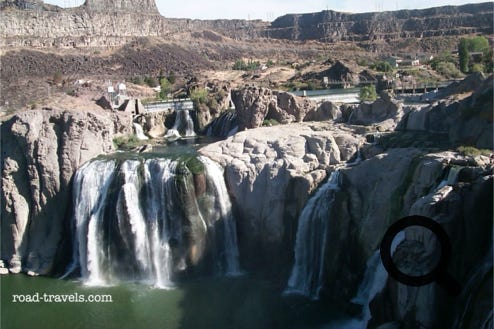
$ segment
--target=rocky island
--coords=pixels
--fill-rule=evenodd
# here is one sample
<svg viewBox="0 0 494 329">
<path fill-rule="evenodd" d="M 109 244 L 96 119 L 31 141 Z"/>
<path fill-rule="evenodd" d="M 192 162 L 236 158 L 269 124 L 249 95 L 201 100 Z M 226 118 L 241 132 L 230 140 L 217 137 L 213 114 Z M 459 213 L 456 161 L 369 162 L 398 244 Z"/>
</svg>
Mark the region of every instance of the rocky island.
<svg viewBox="0 0 494 329">
<path fill-rule="evenodd" d="M 283 301 L 273 314 L 246 308 L 247 319 L 257 312 L 267 317 L 248 321 L 256 328 L 417 328 L 488 328 L 492 323 L 492 231 L 493 151 L 492 3 L 379 13 L 353 14 L 324 11 L 319 13 L 283 16 L 271 21 L 169 19 L 160 15 L 154 1 L 88 1 L 81 7 L 64 9 L 39 2 L 7 1 L 0 3 L 2 105 L 1 274 L 73 278 L 98 286 L 137 282 L 167 289 L 202 277 L 247 275 L 263 281 Z M 453 298 L 439 285 L 406 286 L 388 275 L 381 264 L 379 248 L 384 235 L 391 224 L 406 216 L 425 216 L 440 224 L 451 241 L 452 257 L 447 270 L 462 286 L 460 295 Z M 394 249 L 399 267 L 411 273 L 430 261 L 438 242 L 430 232 L 414 227 L 404 230 Z M 201 328 L 184 317 L 181 328 Z M 302 316 L 295 321 L 286 320 L 294 308 Z M 229 326 L 246 327 L 233 319 Z M 253 304 L 267 303 L 256 296 Z"/>
</svg>

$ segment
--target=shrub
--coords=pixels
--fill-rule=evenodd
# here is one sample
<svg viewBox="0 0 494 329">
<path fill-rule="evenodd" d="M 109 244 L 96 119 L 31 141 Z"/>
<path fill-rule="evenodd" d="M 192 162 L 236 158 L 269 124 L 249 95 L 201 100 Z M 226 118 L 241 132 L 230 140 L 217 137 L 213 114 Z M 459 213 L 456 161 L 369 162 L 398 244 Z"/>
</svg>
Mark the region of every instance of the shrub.
<svg viewBox="0 0 494 329">
<path fill-rule="evenodd" d="M 489 156 L 492 152 L 492 150 L 484 149 L 478 149 L 474 147 L 470 146 L 461 146 L 457 148 L 457 150 L 458 152 L 465 156 L 469 156 L 474 157 L 481 155 Z"/>
<path fill-rule="evenodd" d="M 374 85 L 367 85 L 362 87 L 361 87 L 359 95 L 359 97 L 362 102 L 371 101 L 375 101 L 377 98 L 377 94 L 376 89 Z"/>
<path fill-rule="evenodd" d="M 206 89 L 202 88 L 196 88 L 190 92 L 190 97 L 193 102 L 195 107 L 198 107 L 200 103 L 201 104 L 205 104 L 207 100 L 208 95 L 208 91 Z"/>
<path fill-rule="evenodd" d="M 152 77 L 145 77 L 144 79 L 144 83 L 150 87 L 153 88 L 158 86 L 158 80 L 156 78 Z"/>
<path fill-rule="evenodd" d="M 239 70 L 244 71 L 255 70 L 259 68 L 261 66 L 259 61 L 254 61 L 250 60 L 247 64 L 244 60 L 241 59 L 236 61 L 235 62 L 232 68 L 234 70 Z"/>
<path fill-rule="evenodd" d="M 160 88 L 161 88 L 159 96 L 162 99 L 167 99 L 167 97 L 171 90 L 171 84 L 168 80 L 167 78 L 161 78 L 160 83 Z"/>
<path fill-rule="evenodd" d="M 134 133 L 133 134 L 127 135 L 116 137 L 112 140 L 114 145 L 117 149 L 130 150 L 140 145 L 142 143 L 141 142 Z"/>
<path fill-rule="evenodd" d="M 385 61 L 380 61 L 382 62 L 378 62 L 372 65 L 371 68 L 377 71 L 382 72 L 388 73 L 393 71 L 393 69 L 390 63 Z"/>
<path fill-rule="evenodd" d="M 280 124 L 277 120 L 273 119 L 265 119 L 262 124 L 264 126 L 273 126 L 280 125 Z"/>
<path fill-rule="evenodd" d="M 492 50 L 489 44 L 488 39 L 482 36 L 478 36 L 470 38 L 462 38 L 458 45 L 459 58 L 459 62 L 460 70 L 465 73 L 472 72 L 474 68 L 479 69 L 482 67 L 473 65 L 474 63 L 470 63 L 470 52 L 483 52 L 481 62 L 492 62 Z M 481 68 L 484 69 L 484 67 Z"/>
<path fill-rule="evenodd" d="M 448 78 L 460 78 L 464 75 L 462 73 L 453 63 L 449 62 L 436 62 L 438 63 L 434 63 L 434 65 L 431 64 L 432 68 L 439 73 L 444 76 Z"/>
</svg>

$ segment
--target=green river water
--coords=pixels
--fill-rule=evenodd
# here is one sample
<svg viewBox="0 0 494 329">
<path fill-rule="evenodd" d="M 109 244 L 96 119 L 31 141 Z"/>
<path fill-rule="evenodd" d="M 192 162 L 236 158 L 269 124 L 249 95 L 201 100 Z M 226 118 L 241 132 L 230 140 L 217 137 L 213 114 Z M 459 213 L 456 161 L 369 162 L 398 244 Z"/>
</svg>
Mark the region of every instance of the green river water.
<svg viewBox="0 0 494 329">
<path fill-rule="evenodd" d="M 144 329 L 252 329 L 315 328 L 335 317 L 327 306 L 305 300 L 281 297 L 281 290 L 266 281 L 246 277 L 230 278 L 207 278 L 188 282 L 170 290 L 157 289 L 141 284 L 122 284 L 110 287 L 88 287 L 79 282 L 42 277 L 31 278 L 23 275 L 10 275 L 1 277 L 1 329 L 24 329 L 28 328 L 45 329 L 84 329 L 88 328 L 123 329 L 129 328 Z M 61 296 L 48 298 L 61 298 L 65 295 L 76 297 L 94 295 L 111 295 L 112 303 L 49 302 L 45 301 L 33 302 L 13 302 L 17 295 L 28 295 L 36 297 L 36 293 L 41 299 L 45 294 Z"/>
</svg>

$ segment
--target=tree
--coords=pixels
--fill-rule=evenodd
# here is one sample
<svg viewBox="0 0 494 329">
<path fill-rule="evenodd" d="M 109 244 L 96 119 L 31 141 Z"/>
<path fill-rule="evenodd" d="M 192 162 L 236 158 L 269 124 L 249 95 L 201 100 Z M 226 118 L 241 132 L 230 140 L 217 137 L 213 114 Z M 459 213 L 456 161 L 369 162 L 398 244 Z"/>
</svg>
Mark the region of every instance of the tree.
<svg viewBox="0 0 494 329">
<path fill-rule="evenodd" d="M 162 99 L 167 99 L 167 97 L 171 90 L 171 85 L 167 78 L 162 78 L 160 81 L 160 85 L 161 91 L 160 89 L 159 97 Z"/>
<path fill-rule="evenodd" d="M 196 88 L 190 92 L 190 97 L 196 108 L 198 108 L 200 104 L 205 104 L 207 100 L 208 96 L 208 92 L 206 89 L 202 88 Z"/>
<path fill-rule="evenodd" d="M 465 73 L 473 71 L 473 68 L 479 69 L 480 65 L 472 66 L 478 64 L 479 60 L 474 63 L 470 63 L 470 53 L 482 53 L 480 62 L 489 61 L 489 55 L 492 61 L 492 50 L 489 44 L 488 39 L 482 36 L 478 36 L 470 38 L 462 38 L 459 43 L 458 49 L 459 55 L 459 62 L 460 70 Z M 490 66 L 485 64 L 481 66 Z"/>
<path fill-rule="evenodd" d="M 359 97 L 362 102 L 369 101 L 374 101 L 377 99 L 377 95 L 375 85 L 368 85 L 361 87 L 359 95 Z"/>
<path fill-rule="evenodd" d="M 378 62 L 373 65 L 372 64 L 372 69 L 373 69 L 377 71 L 388 73 L 393 71 L 393 69 L 390 63 L 386 61 L 380 61 L 382 62 Z"/>
<path fill-rule="evenodd" d="M 171 71 L 168 76 L 167 78 L 168 80 L 172 85 L 175 84 L 176 80 L 176 77 L 174 71 Z"/>
<path fill-rule="evenodd" d="M 467 39 L 463 38 L 460 40 L 458 52 L 459 50 L 459 62 L 460 70 L 465 73 L 467 73 L 469 69 L 469 56 L 468 43 Z"/>
</svg>

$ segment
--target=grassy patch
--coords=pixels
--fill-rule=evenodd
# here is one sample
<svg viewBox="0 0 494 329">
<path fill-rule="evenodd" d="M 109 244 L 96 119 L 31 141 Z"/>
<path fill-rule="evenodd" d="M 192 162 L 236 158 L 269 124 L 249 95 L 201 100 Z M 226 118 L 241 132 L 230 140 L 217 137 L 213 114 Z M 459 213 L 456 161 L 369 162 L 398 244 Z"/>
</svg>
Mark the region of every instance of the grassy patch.
<svg viewBox="0 0 494 329">
<path fill-rule="evenodd" d="M 139 140 L 135 134 L 129 134 L 131 135 L 127 135 L 116 137 L 112 140 L 114 144 L 117 149 L 126 150 L 130 150 L 140 145 L 142 145 L 142 141 Z"/>
<path fill-rule="evenodd" d="M 461 146 L 457 148 L 458 149 L 456 150 L 464 156 L 468 156 L 475 157 L 480 155 L 489 156 L 491 155 L 493 151 L 492 150 L 484 149 L 478 149 L 474 147 L 470 146 Z"/>
<path fill-rule="evenodd" d="M 264 126 L 273 126 L 280 125 L 280 124 L 277 120 L 273 119 L 265 119 L 262 124 Z"/>
</svg>

